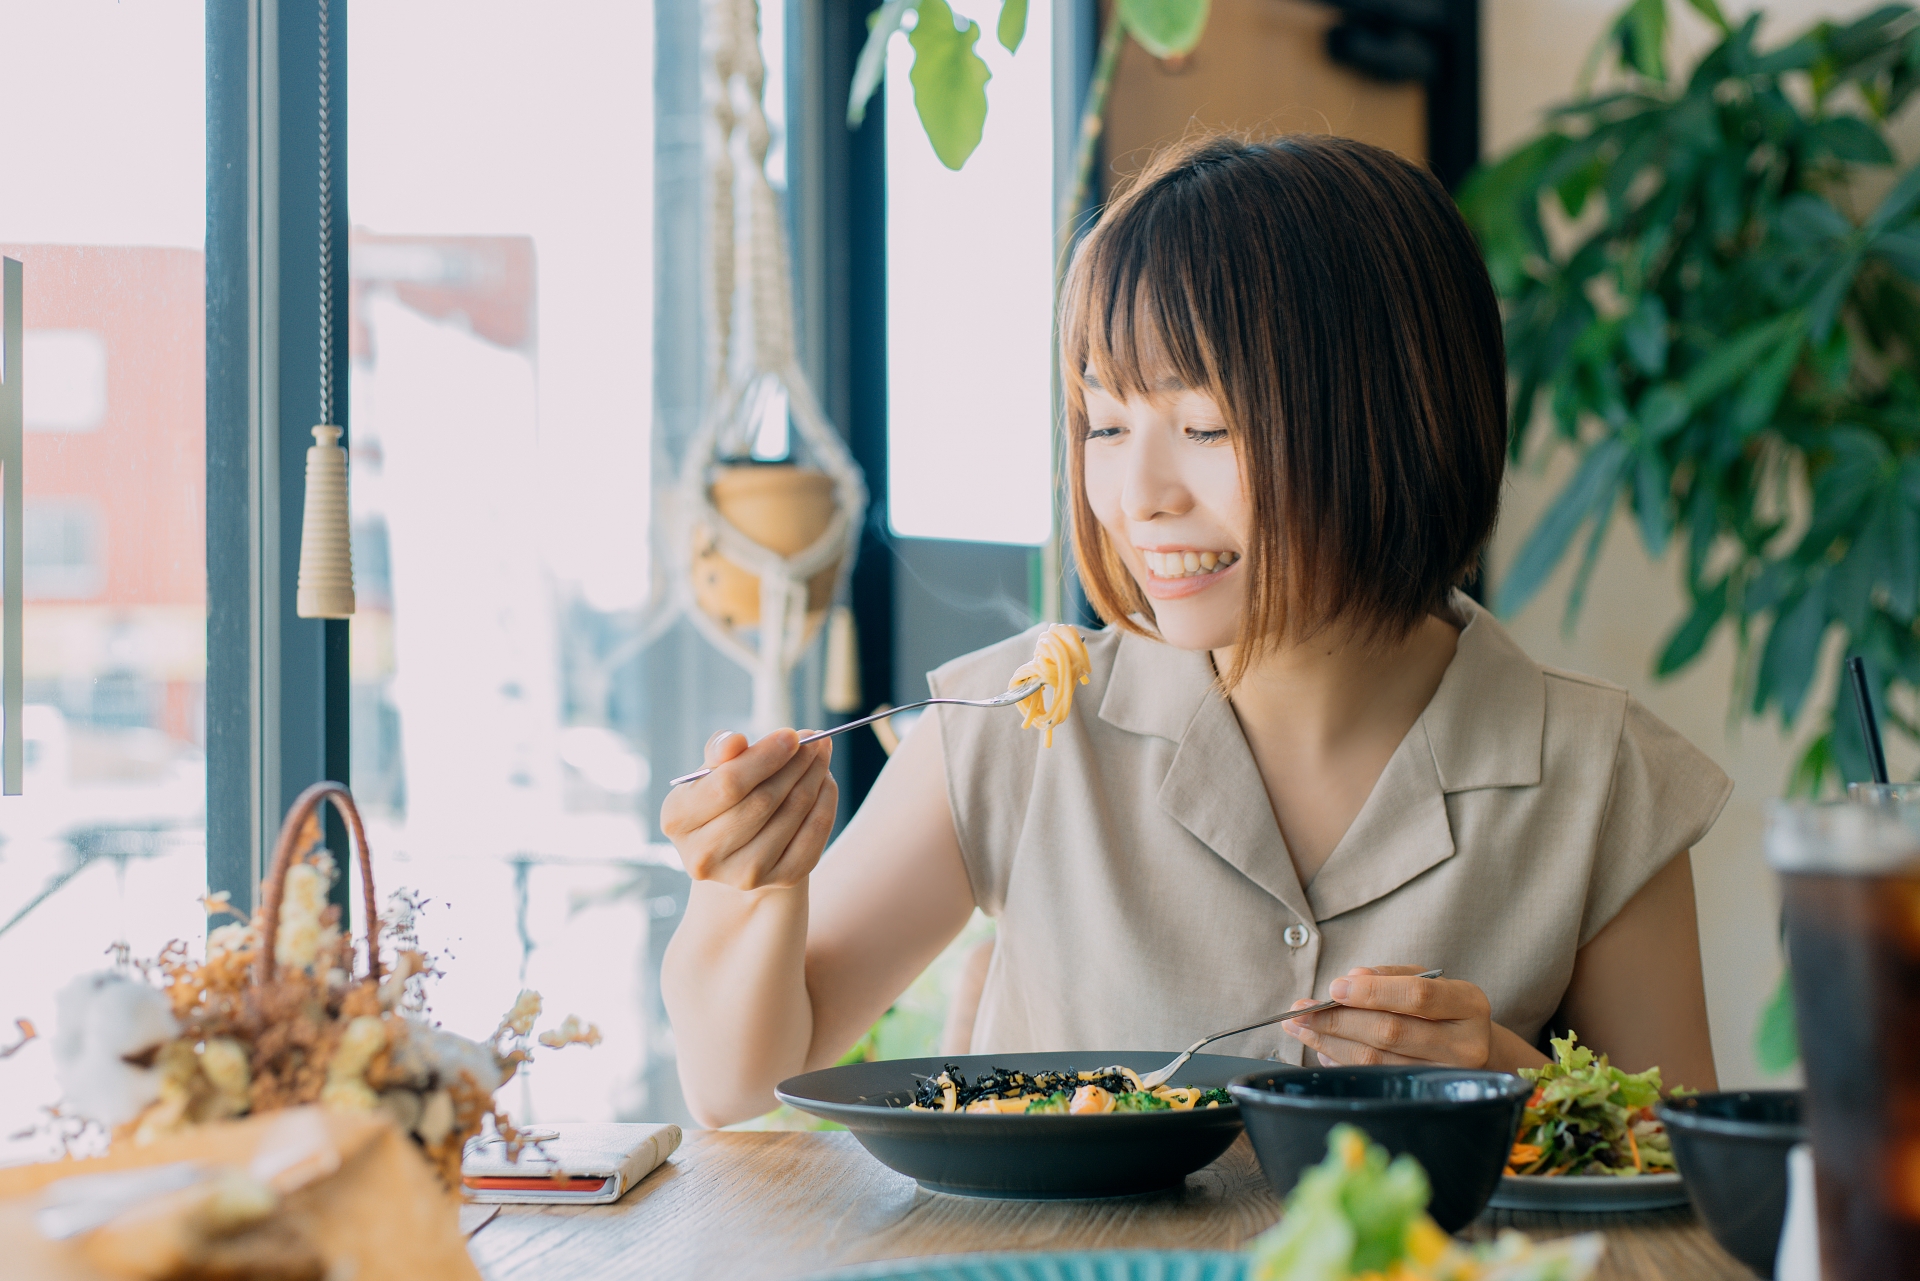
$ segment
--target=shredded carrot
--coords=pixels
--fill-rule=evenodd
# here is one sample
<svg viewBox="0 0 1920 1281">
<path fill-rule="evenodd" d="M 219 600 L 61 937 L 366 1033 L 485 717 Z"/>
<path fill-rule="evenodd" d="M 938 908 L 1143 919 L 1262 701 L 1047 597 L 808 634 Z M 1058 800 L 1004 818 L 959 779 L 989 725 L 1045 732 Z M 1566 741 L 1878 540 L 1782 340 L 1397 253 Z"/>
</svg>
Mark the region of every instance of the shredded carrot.
<svg viewBox="0 0 1920 1281">
<path fill-rule="evenodd" d="M 1635 1166 L 1636 1172 L 1644 1173 L 1644 1166 L 1630 1122 L 1626 1131 Z"/>
</svg>

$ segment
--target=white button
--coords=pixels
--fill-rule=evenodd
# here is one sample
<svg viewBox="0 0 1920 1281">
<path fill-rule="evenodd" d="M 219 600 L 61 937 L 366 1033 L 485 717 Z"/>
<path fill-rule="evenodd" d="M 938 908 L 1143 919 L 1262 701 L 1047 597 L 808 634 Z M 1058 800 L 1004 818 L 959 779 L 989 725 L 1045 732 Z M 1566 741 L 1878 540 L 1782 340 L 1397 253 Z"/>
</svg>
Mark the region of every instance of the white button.
<svg viewBox="0 0 1920 1281">
<path fill-rule="evenodd" d="M 1297 923 L 1287 927 L 1283 933 L 1283 940 L 1289 947 L 1297 949 L 1306 945 L 1311 940 L 1311 934 L 1305 926 Z"/>
</svg>

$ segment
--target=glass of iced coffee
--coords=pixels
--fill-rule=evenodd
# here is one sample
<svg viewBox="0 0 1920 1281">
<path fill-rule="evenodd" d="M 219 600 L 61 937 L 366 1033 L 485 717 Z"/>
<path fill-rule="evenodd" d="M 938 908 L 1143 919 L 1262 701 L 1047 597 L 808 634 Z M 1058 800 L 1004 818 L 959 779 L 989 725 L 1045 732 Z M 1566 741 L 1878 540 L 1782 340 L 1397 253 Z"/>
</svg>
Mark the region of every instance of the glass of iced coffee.
<svg viewBox="0 0 1920 1281">
<path fill-rule="evenodd" d="M 1920 1257 L 1920 806 L 1893 798 L 1864 798 L 1878 803 L 1780 803 L 1773 808 L 1766 839 L 1768 861 L 1781 875 L 1788 954 L 1807 1091 L 1807 1115 L 1814 1152 L 1823 1272 L 1828 1281 L 1863 1281 L 1905 1275 Z"/>
</svg>

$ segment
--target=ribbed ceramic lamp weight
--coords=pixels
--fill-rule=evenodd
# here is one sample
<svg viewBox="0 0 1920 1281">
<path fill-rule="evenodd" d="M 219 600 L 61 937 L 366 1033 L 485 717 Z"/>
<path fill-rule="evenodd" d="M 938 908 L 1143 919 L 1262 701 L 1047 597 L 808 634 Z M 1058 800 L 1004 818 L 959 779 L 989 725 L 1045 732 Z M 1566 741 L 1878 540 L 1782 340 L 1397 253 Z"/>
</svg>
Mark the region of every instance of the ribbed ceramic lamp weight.
<svg viewBox="0 0 1920 1281">
<path fill-rule="evenodd" d="M 332 241 L 329 0 L 319 0 L 316 12 L 318 32 L 319 253 L 319 383 L 321 424 L 312 428 L 315 444 L 307 450 L 304 506 L 295 613 L 302 618 L 345 619 L 355 611 L 348 497 L 348 459 L 340 443 L 344 429 L 333 424 L 332 331 Z"/>
<path fill-rule="evenodd" d="M 346 618 L 354 614 L 355 604 L 351 553 L 346 452 L 338 443 L 343 431 L 338 426 L 320 425 L 312 428 L 316 443 L 307 450 L 305 498 L 295 611 L 302 618 Z"/>
</svg>

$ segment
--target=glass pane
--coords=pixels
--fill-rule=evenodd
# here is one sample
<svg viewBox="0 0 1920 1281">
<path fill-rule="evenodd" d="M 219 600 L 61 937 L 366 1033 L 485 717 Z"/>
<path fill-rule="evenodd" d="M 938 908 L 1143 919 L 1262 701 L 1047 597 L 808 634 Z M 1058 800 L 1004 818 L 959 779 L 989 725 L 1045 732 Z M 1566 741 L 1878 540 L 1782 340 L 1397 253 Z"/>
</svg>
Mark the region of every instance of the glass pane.
<svg viewBox="0 0 1920 1281">
<path fill-rule="evenodd" d="M 1009 55 L 994 37 L 999 4 L 964 0 L 953 9 L 984 28 L 975 48 L 992 71 L 983 141 L 958 173 L 947 169 L 934 154 L 912 104 L 912 51 L 905 37 L 891 41 L 885 86 L 887 182 L 889 509 L 893 532 L 916 537 L 1038 545 L 1050 536 L 1051 328 L 1053 242 L 1052 7 L 1048 0 L 1033 0 L 1018 53 Z"/>
<path fill-rule="evenodd" d="M 652 828 L 663 780 L 685 769 L 708 733 L 745 709 L 747 683 L 672 620 L 658 492 L 672 485 L 676 461 L 655 420 L 683 424 L 698 414 L 699 362 L 669 356 L 698 342 L 701 186 L 697 8 L 606 0 L 538 7 L 511 0 L 422 0 L 357 7 L 349 30 L 353 503 L 359 611 L 352 623 L 353 788 L 366 813 L 380 881 L 424 896 L 420 935 L 443 959 L 431 1012 L 453 1031 L 486 1034 L 523 986 L 543 992 L 550 1022 L 572 1012 L 601 1026 L 602 1046 L 539 1054 L 501 1098 L 516 1120 L 681 1117 L 657 984 L 658 957 L 685 901 L 687 878 Z"/>
<path fill-rule="evenodd" d="M 127 4 L 112 0 L 5 0 L 0 4 L 1 118 L 10 123 L 0 155 L 0 251 L 24 262 L 25 795 L 0 799 L 0 1028 L 27 1017 L 43 1036 L 0 1066 L 0 1161 L 41 1153 L 42 1141 L 18 1136 L 60 1095 L 52 1073 L 53 992 L 73 976 L 108 965 L 115 942 L 148 957 L 176 937 L 196 947 L 203 938 L 205 590 L 204 477 L 204 9 L 197 0 Z"/>
</svg>

